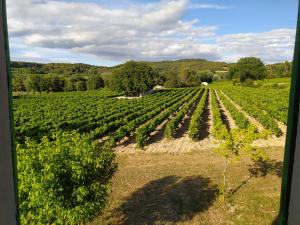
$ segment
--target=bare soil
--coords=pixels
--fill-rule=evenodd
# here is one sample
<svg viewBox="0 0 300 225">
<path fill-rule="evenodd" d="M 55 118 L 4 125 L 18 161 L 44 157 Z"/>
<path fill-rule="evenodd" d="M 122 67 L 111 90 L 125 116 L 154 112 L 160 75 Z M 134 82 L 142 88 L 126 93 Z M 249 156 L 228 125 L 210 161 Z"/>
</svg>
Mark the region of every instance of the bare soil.
<svg viewBox="0 0 300 225">
<path fill-rule="evenodd" d="M 212 123 L 212 119 L 210 99 L 210 95 L 209 94 L 204 112 L 202 116 L 203 122 L 202 127 L 203 133 L 200 134 L 199 141 L 195 141 L 191 140 L 188 136 L 188 128 L 191 116 L 195 108 L 193 108 L 190 112 L 184 119 L 183 123 L 179 129 L 179 133 L 176 138 L 171 140 L 164 138 L 164 130 L 167 120 L 157 128 L 156 131 L 151 134 L 151 136 L 143 150 L 138 149 L 136 143 L 134 142 L 119 145 L 114 149 L 118 152 L 129 153 L 133 153 L 138 151 L 153 152 L 174 153 L 187 152 L 198 151 L 204 149 L 212 149 L 218 146 L 218 142 L 215 140 L 211 134 Z"/>
<path fill-rule="evenodd" d="M 252 117 L 242 109 L 242 107 L 240 106 L 231 99 L 222 91 L 220 91 L 224 96 L 225 97 L 236 107 L 238 111 L 242 113 L 247 118 L 251 124 L 255 125 L 259 131 L 260 131 L 264 130 L 263 126 L 254 118 Z"/>
<path fill-rule="evenodd" d="M 217 99 L 220 109 L 221 113 L 226 117 L 227 122 L 229 125 L 229 129 L 232 129 L 237 128 L 237 124 L 236 126 L 234 119 L 231 116 L 229 112 L 226 108 L 223 103 L 219 97 L 218 93 L 216 92 L 215 91 Z"/>
<path fill-rule="evenodd" d="M 282 146 L 282 148 L 285 144 L 286 136 L 286 131 L 287 127 L 282 123 L 277 121 L 279 128 L 282 130 L 283 134 L 279 137 L 275 137 L 277 136 L 273 135 L 266 140 L 262 139 L 257 139 L 259 140 L 254 141 L 253 145 L 259 147 Z M 231 99 L 225 94 L 221 91 L 224 96 L 236 107 L 239 112 L 243 113 L 250 122 L 250 123 L 255 125 L 258 129 L 259 131 L 263 131 L 264 129 L 264 128 L 255 118 L 251 117 L 248 113 L 243 110 L 241 106 L 240 106 Z"/>
<path fill-rule="evenodd" d="M 143 150 L 137 148 L 135 141 L 135 136 L 128 137 L 122 140 L 119 145 L 115 149 L 117 153 L 133 153 L 137 152 L 160 153 L 182 153 L 187 152 L 200 151 L 204 149 L 208 149 L 212 150 L 218 146 L 220 142 L 215 139 L 211 134 L 211 130 L 213 125 L 213 121 L 211 107 L 211 93 L 209 93 L 203 114 L 202 115 L 202 126 L 201 133 L 199 136 L 199 141 L 193 141 L 188 136 L 188 128 L 191 116 L 196 106 L 194 106 L 188 115 L 186 115 L 183 122 L 179 128 L 176 138 L 171 140 L 164 138 L 164 130 L 168 120 L 164 121 L 151 135 L 146 145 Z M 286 130 L 286 126 L 278 121 L 278 124 L 283 133 L 281 137 L 272 136 L 266 140 L 261 139 L 254 141 L 253 145 L 259 147 L 283 147 L 285 144 Z M 258 121 L 243 110 L 242 107 L 237 104 L 221 91 L 222 94 L 236 107 L 238 111 L 244 114 L 249 121 L 257 127 L 259 131 L 263 131 L 263 126 Z M 228 111 L 224 106 L 218 95 L 217 98 L 223 116 L 223 120 L 227 123 L 230 128 L 235 128 L 236 124 Z"/>
</svg>

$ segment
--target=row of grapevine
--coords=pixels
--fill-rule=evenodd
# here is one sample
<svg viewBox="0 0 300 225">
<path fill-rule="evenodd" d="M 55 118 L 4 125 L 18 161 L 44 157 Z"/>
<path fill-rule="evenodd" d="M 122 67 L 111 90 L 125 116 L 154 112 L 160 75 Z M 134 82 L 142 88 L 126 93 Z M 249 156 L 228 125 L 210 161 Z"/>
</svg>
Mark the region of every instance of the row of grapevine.
<svg viewBox="0 0 300 225">
<path fill-rule="evenodd" d="M 199 98 L 202 93 L 203 95 L 203 90 L 200 90 L 195 96 L 189 100 L 189 102 L 182 107 L 177 113 L 167 124 L 165 128 L 164 136 L 167 138 L 174 138 L 176 134 L 176 132 L 180 124 L 191 109 Z"/>
<path fill-rule="evenodd" d="M 278 137 L 282 135 L 282 132 L 278 126 L 277 122 L 276 121 L 272 116 L 265 112 L 262 108 L 258 107 L 256 101 L 252 100 L 249 99 L 251 98 L 247 98 L 251 95 L 249 92 L 246 98 L 245 95 L 240 93 L 241 92 L 236 92 L 232 90 L 228 89 L 224 89 L 223 92 L 228 96 L 235 102 L 241 106 L 247 113 L 259 121 L 265 128 L 269 130 Z"/>
<path fill-rule="evenodd" d="M 201 117 L 203 113 L 204 108 L 207 100 L 208 94 L 208 89 L 206 89 L 194 113 L 191 119 L 189 126 L 188 134 L 191 139 L 196 141 L 199 136 L 200 131 L 201 127 Z"/>
<path fill-rule="evenodd" d="M 133 115 L 129 115 L 129 116 L 104 125 L 96 129 L 89 134 L 91 139 L 95 139 L 107 135 L 111 132 L 109 139 L 110 139 L 110 145 L 114 145 L 123 138 L 130 135 L 131 133 L 136 127 L 150 119 L 161 112 L 161 111 L 183 98 L 185 92 L 181 92 L 175 93 L 167 98 L 163 99 L 157 99 L 155 104 L 150 103 L 149 107 L 146 108 L 137 112 Z"/>
<path fill-rule="evenodd" d="M 225 107 L 229 112 L 231 116 L 234 120 L 237 126 L 241 129 L 245 129 L 249 127 L 250 126 L 250 122 L 249 121 L 245 116 L 244 114 L 237 110 L 237 109 L 224 95 L 220 92 L 218 92 L 222 94 L 218 94 L 218 95 Z"/>
<path fill-rule="evenodd" d="M 170 93 L 169 92 L 167 96 L 163 93 L 162 95 L 157 95 L 153 94 L 153 96 L 144 99 L 140 101 L 137 101 L 135 105 L 131 107 L 132 106 L 126 106 L 122 108 L 117 108 L 115 113 L 110 111 L 103 116 L 102 118 L 97 121 L 89 121 L 91 122 L 86 121 L 83 126 L 79 127 L 78 130 L 80 132 L 90 132 L 94 133 L 99 136 L 98 138 L 108 134 L 108 133 L 117 128 L 121 125 L 129 121 L 142 113 L 144 113 L 152 109 L 154 105 L 158 103 L 157 99 L 161 99 L 162 102 L 165 99 L 169 99 L 176 96 L 181 95 L 182 91 L 175 92 Z"/>
<path fill-rule="evenodd" d="M 217 139 L 221 139 L 221 141 L 228 132 L 228 130 L 222 119 L 222 118 L 219 105 L 217 99 L 215 92 L 212 90 L 210 95 L 211 97 L 211 105 L 213 117 L 213 128 L 212 132 L 213 136 Z"/>
<path fill-rule="evenodd" d="M 111 135 L 110 135 L 108 144 L 110 145 L 114 145 L 119 141 L 125 137 L 130 136 L 135 129 L 139 126 L 145 123 L 166 109 L 182 99 L 185 94 L 186 93 L 182 93 L 181 95 L 175 98 L 174 97 L 170 97 L 170 98 L 165 100 L 162 105 L 158 107 L 154 107 L 153 110 L 141 115 L 128 123 L 125 124 L 118 129 Z M 190 90 L 186 90 L 187 93 L 194 92 L 193 89 L 188 89 Z"/>
<path fill-rule="evenodd" d="M 189 101 L 189 100 L 195 93 L 199 92 L 199 89 L 195 89 L 195 91 L 194 91 L 185 97 L 180 101 L 170 107 L 161 113 L 145 124 L 136 130 L 136 142 L 138 147 L 143 148 L 150 135 L 157 127 L 159 125 L 171 115 L 175 112 L 184 104 Z"/>
<path fill-rule="evenodd" d="M 254 88 L 234 86 L 232 87 L 225 87 L 221 89 L 229 89 L 239 93 L 240 95 L 244 95 L 245 101 L 249 101 L 254 102 L 258 108 L 263 109 L 270 115 L 278 120 L 286 124 L 287 123 L 288 103 L 289 94 L 288 90 L 276 89 L 275 90 L 271 89 Z"/>
<path fill-rule="evenodd" d="M 150 104 L 156 103 L 158 99 L 168 98 L 168 96 L 185 91 L 183 89 L 173 89 L 171 90 L 154 93 L 141 98 L 129 100 L 120 100 L 113 98 L 105 98 L 101 95 L 102 91 L 81 93 L 81 92 L 71 94 L 67 93 L 59 93 L 44 95 L 40 95 L 25 97 L 27 98 L 14 99 L 14 108 L 15 128 L 18 142 L 24 143 L 25 137 L 30 137 L 39 140 L 43 136 L 51 136 L 51 133 L 61 130 L 69 131 L 70 130 L 77 130 L 81 133 L 85 132 L 89 132 L 98 127 L 104 126 L 111 121 L 114 121 L 136 112 L 142 110 Z"/>
</svg>

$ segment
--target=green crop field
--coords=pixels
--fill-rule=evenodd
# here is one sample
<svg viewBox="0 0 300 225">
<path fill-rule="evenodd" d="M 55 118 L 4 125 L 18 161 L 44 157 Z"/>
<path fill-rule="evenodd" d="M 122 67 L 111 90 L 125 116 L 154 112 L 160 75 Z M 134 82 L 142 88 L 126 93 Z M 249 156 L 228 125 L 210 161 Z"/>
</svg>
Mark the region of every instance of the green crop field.
<svg viewBox="0 0 300 225">
<path fill-rule="evenodd" d="M 250 124 L 244 114 L 237 109 L 236 105 L 240 106 L 244 112 L 258 121 L 265 129 L 269 129 L 274 135 L 281 136 L 283 132 L 278 125 L 278 121 L 286 126 L 287 120 L 289 89 L 252 88 L 252 87 L 235 86 L 230 83 L 220 82 L 208 88 L 181 88 L 167 89 L 148 94 L 143 97 L 131 99 L 117 99 L 118 94 L 105 89 L 99 91 L 77 92 L 40 94 L 20 96 L 14 100 L 14 114 L 16 137 L 18 142 L 23 143 L 26 138 L 38 140 L 45 136 L 49 136 L 58 131 L 68 131 L 75 130 L 79 133 L 87 136 L 93 141 L 106 137 L 114 144 L 126 137 L 135 134 L 139 146 L 142 147 L 153 131 L 163 122 L 167 120 L 165 136 L 169 138 L 174 138 L 179 127 L 184 121 L 186 114 L 192 118 L 188 128 L 194 140 L 199 132 L 202 123 L 208 122 L 201 119 L 201 114 L 208 103 L 205 98 L 211 98 L 214 117 L 221 111 L 220 104 L 223 104 L 239 128 L 246 128 Z M 217 126 L 218 119 L 214 119 L 214 126 Z M 221 118 L 219 123 L 224 123 Z M 218 102 L 214 96 L 218 96 Z"/>
<path fill-rule="evenodd" d="M 179 220 L 169 220 L 171 224 L 235 224 L 243 224 L 249 220 L 256 222 L 248 224 L 269 224 L 277 215 L 279 203 L 280 174 L 287 119 L 289 88 L 265 85 L 248 87 L 224 81 L 201 87 L 163 89 L 149 93 L 141 97 L 129 98 L 105 88 L 100 90 L 77 92 L 38 93 L 25 94 L 17 96 L 13 99 L 15 131 L 16 136 L 20 185 L 21 213 L 22 222 L 51 221 L 51 215 L 40 212 L 43 216 L 37 220 L 30 214 L 32 207 L 24 200 L 30 198 L 36 206 L 43 205 L 30 189 L 30 184 L 25 178 L 29 176 L 33 177 L 32 183 L 46 179 L 55 187 L 59 185 L 65 191 L 66 183 L 50 179 L 54 176 L 65 176 L 71 171 L 76 172 L 72 182 L 78 200 L 77 205 L 88 201 L 90 205 L 77 206 L 70 211 L 53 220 L 60 224 L 64 224 L 64 218 L 71 224 L 76 224 L 80 221 L 86 221 L 91 218 L 90 224 L 150 224 L 153 219 L 149 213 L 136 211 L 131 214 L 121 205 L 127 204 L 125 199 L 132 198 L 138 189 L 144 186 L 147 193 L 148 182 L 170 176 L 174 176 L 174 182 L 187 182 L 176 191 L 187 196 L 196 190 L 192 189 L 185 193 L 185 185 L 204 181 L 195 177 L 205 175 L 210 181 L 208 185 L 214 195 L 210 197 L 211 204 L 186 200 L 183 210 L 175 209 L 177 203 L 168 202 L 172 198 L 178 198 L 173 193 L 166 197 L 166 206 Z M 218 197 L 218 187 L 222 174 L 222 158 L 213 151 L 222 143 L 223 138 L 234 130 L 245 130 L 254 128 L 256 136 L 267 131 L 271 135 L 254 143 L 265 150 L 270 160 L 267 164 L 254 163 L 250 160 L 242 160 L 228 167 L 231 172 L 229 179 L 231 184 L 229 188 L 233 193 L 226 209 Z M 82 183 L 90 182 L 88 178 L 100 176 L 91 171 L 82 173 L 92 164 L 97 166 L 99 162 L 110 178 L 117 167 L 105 168 L 106 161 L 93 161 L 90 145 L 113 149 L 114 153 L 105 151 L 98 153 L 101 160 L 101 155 L 117 154 L 118 171 L 113 179 L 112 188 L 99 186 L 95 190 L 93 185 L 82 187 Z M 105 206 L 89 199 L 85 193 L 95 193 L 105 189 L 102 197 L 107 198 L 111 189 L 113 193 L 109 198 L 109 204 L 101 215 L 95 217 Z M 61 209 L 65 209 L 64 202 L 69 201 L 64 194 L 57 193 L 53 196 L 62 196 L 58 203 L 56 198 L 52 204 L 60 205 L 51 212 L 57 215 Z M 249 216 L 254 213 L 253 201 L 257 207 L 269 209 L 259 217 Z M 152 191 L 157 191 L 162 194 L 165 183 L 158 182 Z M 163 219 L 165 215 L 159 215 L 155 220 L 157 224 L 170 224 Z M 289 80 L 277 79 L 269 83 L 277 84 L 285 82 L 289 85 Z M 184 210 L 190 210 L 196 215 L 191 217 L 185 215 Z M 259 194 L 251 196 L 248 189 L 255 189 Z M 62 159 L 60 155 L 67 148 L 71 149 Z M 34 187 L 40 191 L 49 190 L 49 187 Z M 148 204 L 165 204 L 158 199 Z M 165 158 L 166 162 L 162 164 L 158 160 L 158 156 Z M 61 172 L 58 168 L 67 166 L 69 170 Z M 226 223 L 215 218 L 214 213 L 219 215 Z M 120 222 L 125 215 L 129 216 L 124 222 Z M 267 185 L 275 185 L 270 191 Z M 187 176 L 196 181 L 185 180 Z M 190 209 L 195 205 L 200 209 Z M 30 170 L 28 165 L 32 166 L 35 170 Z M 172 155 L 164 155 L 167 151 Z M 144 165 L 149 170 L 143 170 Z M 270 193 L 273 197 L 270 203 Z M 54 193 L 49 192 L 49 197 Z M 134 171 L 140 171 L 137 175 Z M 108 159 L 113 160 L 112 156 Z"/>
</svg>

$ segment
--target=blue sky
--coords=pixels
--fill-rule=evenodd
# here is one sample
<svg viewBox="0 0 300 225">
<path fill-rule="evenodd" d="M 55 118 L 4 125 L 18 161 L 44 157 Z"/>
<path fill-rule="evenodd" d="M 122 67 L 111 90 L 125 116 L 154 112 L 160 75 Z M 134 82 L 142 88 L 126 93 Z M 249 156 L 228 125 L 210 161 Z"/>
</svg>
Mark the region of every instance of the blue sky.
<svg viewBox="0 0 300 225">
<path fill-rule="evenodd" d="M 265 63 L 271 63 L 292 59 L 295 32 L 298 1 L 294 0 L 247 0 L 158 0 L 152 1 L 138 0 L 92 0 L 88 1 L 78 0 L 55 1 L 45 0 L 11 0 L 7 3 L 11 56 L 13 60 L 45 62 L 79 62 L 97 65 L 115 65 L 130 60 L 144 60 L 148 61 L 173 60 L 187 58 L 204 58 L 210 60 L 233 62 L 244 56 L 254 56 L 262 58 Z"/>
<path fill-rule="evenodd" d="M 295 28 L 296 26 L 297 9 L 298 1 L 294 0 L 230 0 L 222 1 L 212 0 L 206 2 L 213 5 L 213 4 L 228 7 L 227 9 L 221 9 L 217 10 L 213 9 L 199 10 L 196 9 L 187 11 L 184 16 L 185 19 L 197 18 L 198 17 L 203 24 L 212 25 L 216 24 L 219 27 L 218 34 L 225 34 L 245 32 L 262 32 L 279 28 Z M 193 1 L 194 4 L 205 2 L 203 1 Z"/>
</svg>

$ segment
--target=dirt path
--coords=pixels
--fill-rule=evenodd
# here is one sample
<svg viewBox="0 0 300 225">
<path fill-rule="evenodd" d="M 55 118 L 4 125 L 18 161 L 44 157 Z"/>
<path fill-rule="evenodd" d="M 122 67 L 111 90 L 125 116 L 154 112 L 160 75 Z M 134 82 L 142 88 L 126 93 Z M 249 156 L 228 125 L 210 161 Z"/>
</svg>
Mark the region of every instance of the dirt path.
<svg viewBox="0 0 300 225">
<path fill-rule="evenodd" d="M 229 124 L 229 128 L 232 129 L 238 128 L 237 127 L 237 126 L 234 120 L 231 116 L 229 112 L 224 105 L 219 96 L 217 92 L 215 90 L 217 100 L 219 104 L 219 106 L 221 109 L 221 111 L 225 116 L 226 117 Z"/>
</svg>

